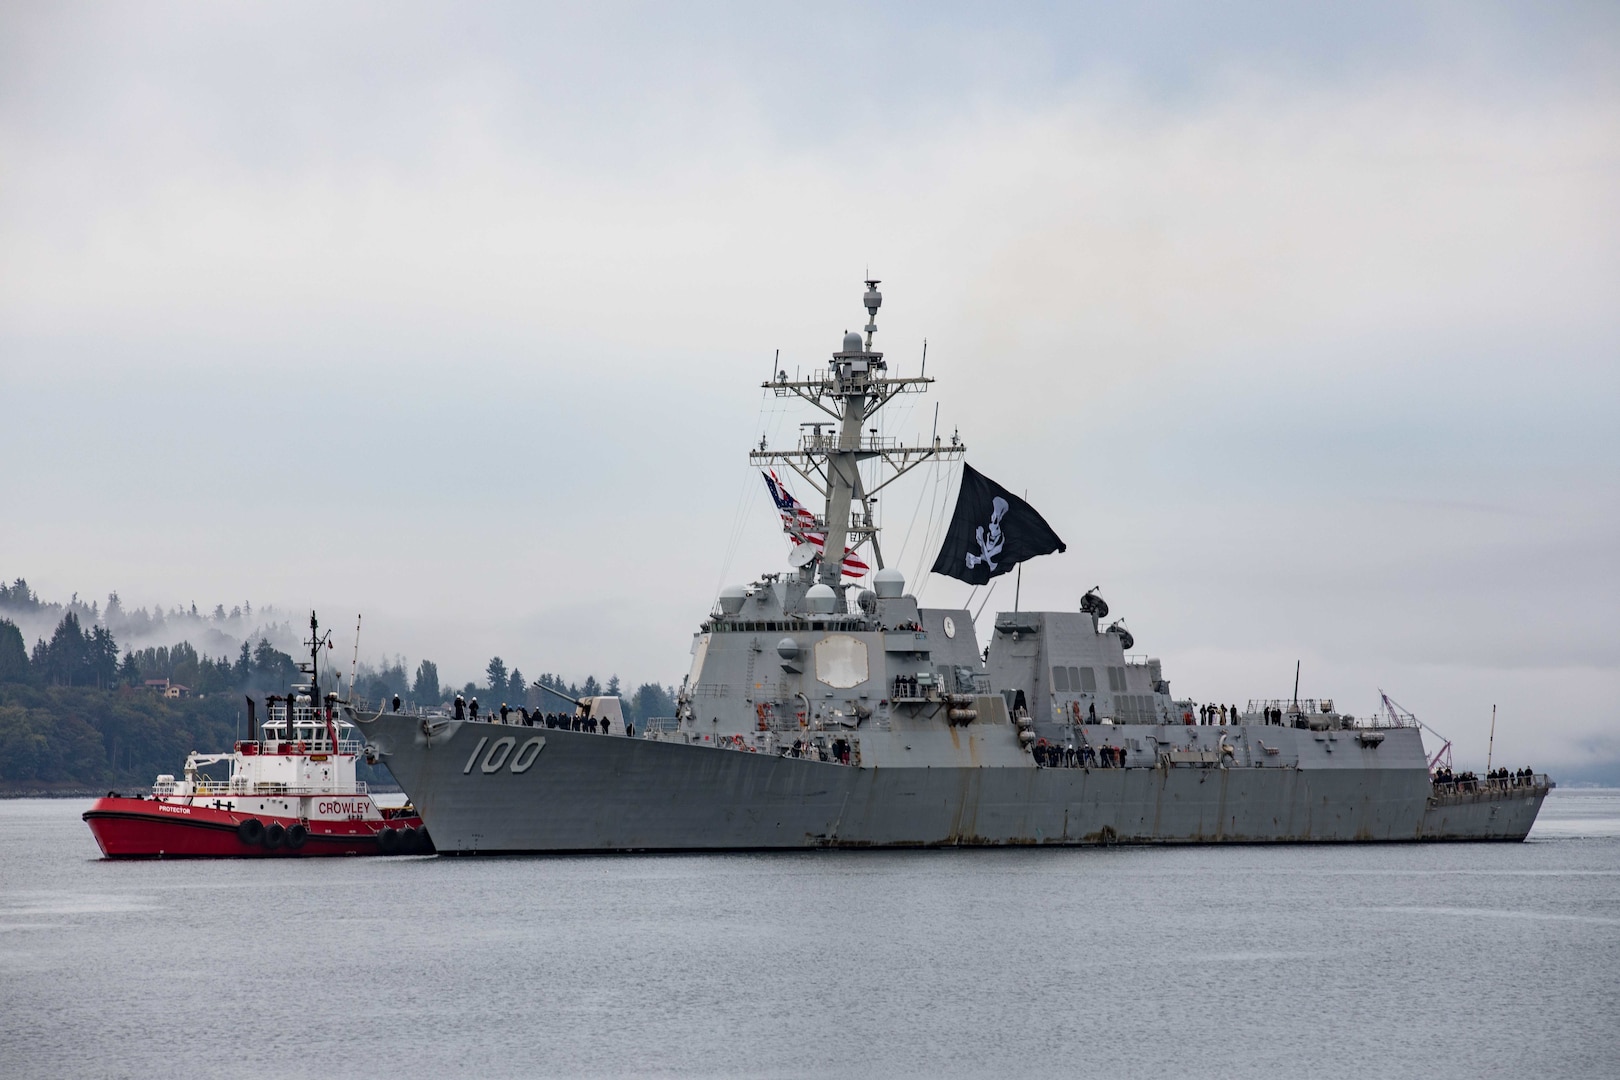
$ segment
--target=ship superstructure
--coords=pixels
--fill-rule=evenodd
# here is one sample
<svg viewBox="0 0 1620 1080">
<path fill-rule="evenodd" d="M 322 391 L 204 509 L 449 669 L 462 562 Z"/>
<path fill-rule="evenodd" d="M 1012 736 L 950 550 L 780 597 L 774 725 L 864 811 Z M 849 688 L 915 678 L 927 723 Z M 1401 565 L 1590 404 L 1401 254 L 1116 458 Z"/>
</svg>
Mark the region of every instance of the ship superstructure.
<svg viewBox="0 0 1620 1080">
<path fill-rule="evenodd" d="M 865 334 L 849 332 L 827 366 L 800 380 L 779 372 L 764 386 L 820 411 L 793 447 L 752 449 L 793 543 L 786 568 L 725 589 L 693 638 L 691 663 L 671 722 L 652 726 L 638 738 L 401 715 L 357 716 L 372 758 L 385 762 L 420 810 L 442 853 L 963 845 L 1473 839 L 1523 839 L 1549 786 L 1544 777 L 1462 793 L 1436 787 L 1415 721 L 1344 716 L 1323 702 L 1213 708 L 1174 698 L 1159 660 L 1131 653 L 1135 641 L 1094 590 L 1081 599 L 1079 612 L 1000 612 L 983 651 L 967 608 L 923 608 L 883 555 L 874 501 L 890 483 L 923 462 L 961 458 L 966 449 L 956 437 L 915 445 L 880 436 L 876 416 L 897 395 L 924 391 L 931 379 L 892 375 L 874 341 L 881 294 L 867 281 Z M 974 573 L 1005 572 L 1017 515 L 1039 517 L 1008 492 L 989 502 L 964 563 Z M 787 472 L 822 500 L 817 513 L 788 492 Z M 1063 549 L 1055 534 L 1037 552 Z"/>
</svg>

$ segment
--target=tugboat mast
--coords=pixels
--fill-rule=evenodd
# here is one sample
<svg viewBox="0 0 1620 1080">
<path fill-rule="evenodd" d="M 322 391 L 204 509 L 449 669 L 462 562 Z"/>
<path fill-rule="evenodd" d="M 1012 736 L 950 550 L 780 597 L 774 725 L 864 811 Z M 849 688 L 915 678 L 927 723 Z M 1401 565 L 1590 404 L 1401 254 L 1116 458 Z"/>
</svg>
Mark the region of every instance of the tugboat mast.
<svg viewBox="0 0 1620 1080">
<path fill-rule="evenodd" d="M 860 333 L 848 331 L 829 368 L 814 371 L 805 380 L 789 380 L 784 370 L 762 385 L 780 397 L 798 396 L 837 420 L 837 434 L 823 434 L 819 425 L 800 437 L 798 447 L 787 451 L 762 447 L 749 453 L 751 464 L 787 466 L 824 496 L 825 547 L 818 571 L 800 570 L 807 580 L 812 571 L 819 582 L 841 592 L 845 547 L 855 552 L 869 542 L 878 570 L 884 565 L 873 508 L 877 494 L 896 479 L 928 460 L 956 460 L 966 451 L 958 439 L 945 446 L 936 434 L 931 445 L 908 445 L 862 429 L 897 394 L 923 392 L 934 380 L 924 376 L 904 377 L 888 375 L 883 353 L 872 349 L 877 313 L 882 301 L 877 279 L 869 279 L 863 301 L 868 314 L 864 343 Z M 859 471 L 861 463 L 880 459 L 891 473 L 868 490 Z"/>
<path fill-rule="evenodd" d="M 327 644 L 330 634 L 329 630 L 325 635 L 319 634 L 316 612 L 312 610 L 310 621 L 311 637 L 306 643 L 311 649 L 307 672 L 310 678 L 311 698 L 313 704 L 318 704 L 320 699 L 318 679 L 318 664 L 321 647 Z M 289 706 L 289 733 L 291 725 L 291 711 Z M 300 670 L 305 670 L 305 665 L 299 663 Z"/>
</svg>

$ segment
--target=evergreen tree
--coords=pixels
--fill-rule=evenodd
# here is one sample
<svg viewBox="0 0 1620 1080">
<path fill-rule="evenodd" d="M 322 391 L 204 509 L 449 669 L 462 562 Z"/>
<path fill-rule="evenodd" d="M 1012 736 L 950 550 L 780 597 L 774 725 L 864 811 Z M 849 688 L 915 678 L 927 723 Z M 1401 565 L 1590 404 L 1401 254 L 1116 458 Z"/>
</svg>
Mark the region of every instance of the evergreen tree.
<svg viewBox="0 0 1620 1080">
<path fill-rule="evenodd" d="M 119 669 L 119 679 L 125 686 L 135 687 L 141 683 L 141 674 L 140 667 L 134 652 L 130 651 L 125 653 Z"/>
<path fill-rule="evenodd" d="M 28 652 L 20 630 L 12 621 L 0 619 L 0 682 L 26 682 L 30 675 Z M 0 591 L 5 589 L 4 583 L 0 583 Z"/>
<path fill-rule="evenodd" d="M 19 577 L 9 588 L 0 582 L 0 606 L 22 611 L 35 611 L 44 606 L 30 588 L 25 580 Z"/>
<path fill-rule="evenodd" d="M 118 666 L 118 648 L 111 632 L 105 626 L 94 626 L 86 644 L 87 673 L 98 687 L 105 688 L 112 686 L 116 679 Z"/>
<path fill-rule="evenodd" d="M 601 686 L 593 676 L 587 676 L 581 692 L 574 696 L 581 697 L 591 697 L 598 696 L 602 694 Z"/>
<path fill-rule="evenodd" d="M 610 677 L 604 692 L 609 696 L 621 696 L 621 686 L 619 676 L 615 674 Z"/>
<path fill-rule="evenodd" d="M 509 678 L 505 693 L 508 702 L 517 705 L 525 702 L 527 693 L 527 683 L 520 670 L 514 668 Z"/>
<path fill-rule="evenodd" d="M 90 681 L 88 669 L 88 645 L 76 614 L 69 610 L 58 625 L 44 653 L 44 667 L 37 674 L 45 681 L 55 685 L 83 684 Z"/>
<path fill-rule="evenodd" d="M 632 699 L 632 711 L 639 723 L 644 724 L 650 719 L 658 717 L 673 717 L 675 713 L 673 696 L 656 683 L 646 683 L 638 687 Z"/>
<path fill-rule="evenodd" d="M 441 698 L 439 678 L 436 666 L 432 661 L 422 660 L 418 667 L 412 687 L 412 697 L 419 702 L 438 702 Z"/>
<path fill-rule="evenodd" d="M 503 693 L 508 684 L 508 672 L 505 663 L 499 656 L 495 656 L 488 663 L 486 670 L 487 685 L 491 688 L 491 693 Z"/>
</svg>

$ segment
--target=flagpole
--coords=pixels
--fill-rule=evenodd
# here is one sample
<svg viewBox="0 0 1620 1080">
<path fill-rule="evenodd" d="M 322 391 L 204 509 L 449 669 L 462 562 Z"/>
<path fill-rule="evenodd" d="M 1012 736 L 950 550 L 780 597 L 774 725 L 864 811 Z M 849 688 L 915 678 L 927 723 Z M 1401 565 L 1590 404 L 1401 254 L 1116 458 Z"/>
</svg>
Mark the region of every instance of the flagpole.
<svg viewBox="0 0 1620 1080">
<path fill-rule="evenodd" d="M 1494 729 L 1496 718 L 1497 706 L 1493 704 L 1492 716 L 1488 748 L 1487 765 L 1487 772 L 1489 773 L 1491 766 L 1494 747 Z"/>
<path fill-rule="evenodd" d="M 1014 613 L 1016 614 L 1020 610 L 1019 601 L 1021 594 L 1021 583 L 1022 561 L 1017 564 L 1016 572 L 1015 593 L 1015 600 Z M 1024 498 L 1027 504 L 1028 493 L 1026 488 L 1024 494 Z"/>
</svg>

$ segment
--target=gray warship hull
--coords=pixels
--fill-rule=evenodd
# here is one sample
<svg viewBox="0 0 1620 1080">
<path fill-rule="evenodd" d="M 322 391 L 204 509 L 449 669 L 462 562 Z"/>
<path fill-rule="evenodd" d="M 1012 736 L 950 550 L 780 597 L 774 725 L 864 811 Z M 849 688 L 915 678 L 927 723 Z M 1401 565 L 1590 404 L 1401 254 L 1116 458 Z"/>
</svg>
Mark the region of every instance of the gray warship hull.
<svg viewBox="0 0 1620 1080">
<path fill-rule="evenodd" d="M 1277 728 L 1237 732 L 1232 763 L 1171 762 L 1206 752 L 1165 749 L 1153 765 L 1117 768 L 1043 768 L 1019 765 L 916 767 L 854 766 L 700 745 L 473 722 L 425 722 L 420 717 L 386 715 L 363 725 L 368 739 L 407 792 L 430 830 L 439 853 L 465 854 L 1056 845 L 1523 840 L 1548 789 L 1544 782 L 1511 789 L 1441 794 L 1432 783 L 1416 729 L 1386 731 L 1382 745 L 1366 749 L 1347 739 L 1334 751 L 1311 731 Z M 1130 737 L 1161 739 L 1165 747 L 1187 746 L 1202 729 L 1171 726 L 1135 730 Z M 1265 761 L 1239 765 L 1253 751 Z"/>
</svg>

